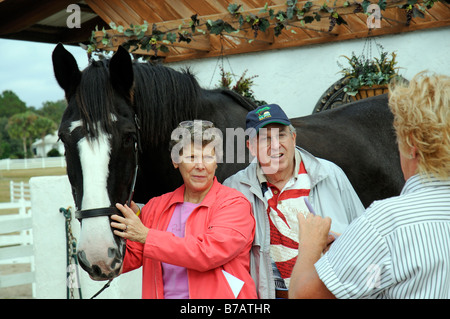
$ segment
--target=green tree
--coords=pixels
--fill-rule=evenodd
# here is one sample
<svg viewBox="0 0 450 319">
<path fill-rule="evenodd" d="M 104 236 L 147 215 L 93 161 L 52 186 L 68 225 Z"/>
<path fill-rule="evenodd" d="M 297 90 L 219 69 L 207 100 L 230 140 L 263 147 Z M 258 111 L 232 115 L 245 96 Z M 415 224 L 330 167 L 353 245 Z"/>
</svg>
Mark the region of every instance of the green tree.
<svg viewBox="0 0 450 319">
<path fill-rule="evenodd" d="M 13 155 L 21 152 L 21 144 L 20 140 L 14 139 L 11 138 L 8 133 L 6 129 L 6 127 L 8 123 L 8 118 L 4 117 L 0 117 L 0 159 L 9 158 Z"/>
<path fill-rule="evenodd" d="M 39 137 L 42 139 L 42 143 L 45 151 L 45 136 L 48 134 L 52 133 L 56 130 L 57 126 L 55 122 L 49 118 L 48 117 L 40 116 L 38 114 L 38 116 L 34 121 L 32 124 L 32 133 L 31 138 Z"/>
<path fill-rule="evenodd" d="M 36 110 L 36 113 L 42 116 L 46 117 L 50 119 L 56 123 L 60 123 L 67 104 L 65 100 L 59 100 L 57 101 L 47 101 L 42 104 L 42 108 Z"/>
<path fill-rule="evenodd" d="M 16 114 L 10 117 L 8 121 L 7 130 L 8 134 L 13 138 L 21 140 L 25 157 L 27 157 L 27 144 L 28 140 L 36 136 L 35 129 L 33 123 L 38 119 L 38 115 L 30 111 L 26 111 L 28 112 L 20 113 Z"/>
<path fill-rule="evenodd" d="M 20 99 L 14 92 L 9 90 L 5 90 L 1 95 L 0 93 L 0 117 L 6 117 L 8 118 L 15 114 L 25 112 L 27 109 L 26 104 L 22 101 Z"/>
</svg>

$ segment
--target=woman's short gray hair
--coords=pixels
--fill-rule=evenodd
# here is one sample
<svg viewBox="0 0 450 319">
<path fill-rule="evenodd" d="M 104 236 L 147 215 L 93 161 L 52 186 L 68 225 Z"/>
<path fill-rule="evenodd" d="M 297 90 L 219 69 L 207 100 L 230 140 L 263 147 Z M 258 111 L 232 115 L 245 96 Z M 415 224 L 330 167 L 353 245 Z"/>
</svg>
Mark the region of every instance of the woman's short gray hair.
<svg viewBox="0 0 450 319">
<path fill-rule="evenodd" d="M 171 138 L 169 145 L 169 149 L 171 153 L 172 160 L 179 163 L 179 156 L 182 155 L 185 146 L 195 144 L 193 145 L 200 144 L 203 148 L 209 145 L 214 149 L 217 161 L 220 162 L 223 156 L 222 133 L 220 129 L 216 128 L 212 122 L 201 120 L 195 120 L 193 121 L 183 121 L 172 131 Z"/>
</svg>

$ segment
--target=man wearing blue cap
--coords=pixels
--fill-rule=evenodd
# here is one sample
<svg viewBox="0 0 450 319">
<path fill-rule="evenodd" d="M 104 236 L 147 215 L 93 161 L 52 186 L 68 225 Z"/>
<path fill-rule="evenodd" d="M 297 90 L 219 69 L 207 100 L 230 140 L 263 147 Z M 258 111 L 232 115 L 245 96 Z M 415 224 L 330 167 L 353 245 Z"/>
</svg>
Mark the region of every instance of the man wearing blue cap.
<svg viewBox="0 0 450 319">
<path fill-rule="evenodd" d="M 317 158 L 306 151 L 296 146 L 296 132 L 285 112 L 276 104 L 262 105 L 248 114 L 246 120 L 246 131 L 248 135 L 247 146 L 250 152 L 255 158 L 249 166 L 225 180 L 224 184 L 242 192 L 251 203 L 256 223 L 255 237 L 251 253 L 251 273 L 256 285 L 259 298 L 286 298 L 292 270 L 298 256 L 298 212 L 307 213 L 314 210 L 317 215 L 330 217 L 332 221 L 331 230 L 337 234 L 342 232 L 349 223 L 364 211 L 364 207 L 343 171 L 335 164 L 323 159 Z M 330 234 L 330 243 L 335 239 Z M 305 197 L 310 207 L 306 206 Z"/>
</svg>

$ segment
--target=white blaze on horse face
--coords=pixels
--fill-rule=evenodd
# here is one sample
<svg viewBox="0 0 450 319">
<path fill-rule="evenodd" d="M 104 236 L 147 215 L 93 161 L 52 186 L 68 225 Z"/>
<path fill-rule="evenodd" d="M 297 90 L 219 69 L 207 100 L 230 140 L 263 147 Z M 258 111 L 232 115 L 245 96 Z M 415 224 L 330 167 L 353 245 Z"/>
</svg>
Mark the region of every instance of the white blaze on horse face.
<svg viewBox="0 0 450 319">
<path fill-rule="evenodd" d="M 83 210 L 110 206 L 110 202 L 107 189 L 107 179 L 109 174 L 108 169 L 111 149 L 108 136 L 100 132 L 98 138 L 94 140 L 89 140 L 85 138 L 81 139 L 78 144 L 79 153 L 83 176 L 83 191 L 82 208 Z"/>
<path fill-rule="evenodd" d="M 107 188 L 107 182 L 109 173 L 108 169 L 111 149 L 108 135 L 100 131 L 98 138 L 89 140 L 83 137 L 78 143 L 78 148 L 83 177 L 83 196 L 81 206 L 82 210 L 107 207 L 111 206 Z M 83 219 L 80 238 L 78 247 L 78 251 L 83 251 L 86 259 L 91 266 L 97 265 L 105 275 L 114 270 L 110 268 L 111 263 L 114 256 L 110 256 L 109 252 L 113 249 L 117 249 L 117 245 L 110 227 L 110 221 L 108 216 L 102 216 Z"/>
</svg>

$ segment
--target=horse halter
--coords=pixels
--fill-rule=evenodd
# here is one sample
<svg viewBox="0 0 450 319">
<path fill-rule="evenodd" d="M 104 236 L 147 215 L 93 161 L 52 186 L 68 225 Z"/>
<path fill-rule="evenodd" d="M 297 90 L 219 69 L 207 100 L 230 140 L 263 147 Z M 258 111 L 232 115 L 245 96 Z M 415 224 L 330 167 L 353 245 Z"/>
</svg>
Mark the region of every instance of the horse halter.
<svg viewBox="0 0 450 319">
<path fill-rule="evenodd" d="M 134 145 L 135 169 L 131 186 L 127 202 L 127 204 L 130 208 L 134 192 L 138 171 L 138 156 L 141 149 L 140 136 L 140 123 L 139 119 L 136 113 L 134 118 L 136 127 L 136 137 Z M 81 222 L 82 219 L 87 218 L 97 217 L 104 216 L 110 216 L 116 214 L 121 216 L 123 214 L 114 206 L 109 207 L 97 208 L 92 209 L 82 210 L 77 210 L 75 213 L 75 217 Z"/>
</svg>

